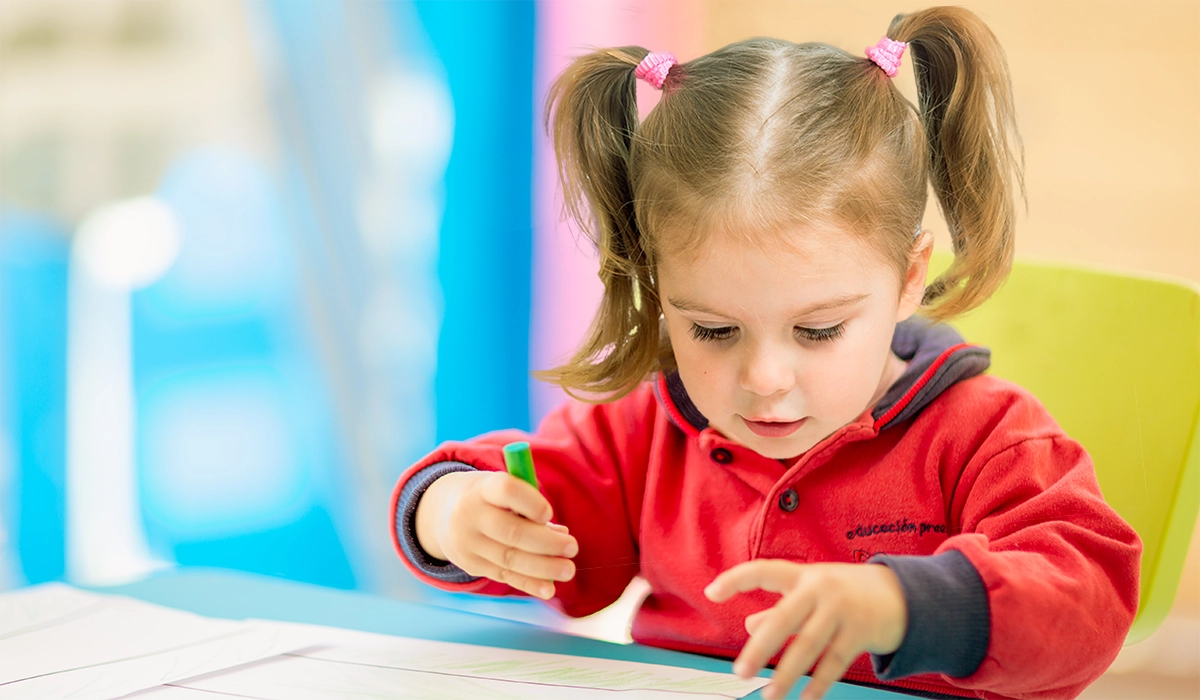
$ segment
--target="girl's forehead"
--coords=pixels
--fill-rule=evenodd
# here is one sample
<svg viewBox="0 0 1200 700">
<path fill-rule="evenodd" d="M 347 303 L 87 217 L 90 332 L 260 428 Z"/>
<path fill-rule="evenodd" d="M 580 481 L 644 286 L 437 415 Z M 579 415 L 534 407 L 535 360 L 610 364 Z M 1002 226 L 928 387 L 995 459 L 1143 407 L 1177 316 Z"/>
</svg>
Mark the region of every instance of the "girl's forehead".
<svg viewBox="0 0 1200 700">
<path fill-rule="evenodd" d="M 657 277 L 658 289 L 664 304 L 679 311 L 709 315 L 734 322 L 752 324 L 794 320 L 799 316 L 839 309 L 866 299 L 884 300 L 898 298 L 899 279 L 891 265 L 855 238 L 824 232 L 787 246 L 761 246 L 737 237 L 716 237 L 706 240 L 691 255 L 666 255 L 661 259 Z"/>
<path fill-rule="evenodd" d="M 794 267 L 798 270 L 836 267 L 859 263 L 867 256 L 884 261 L 882 254 L 864 235 L 846 226 L 833 222 L 822 222 L 785 225 L 766 230 L 749 227 L 716 227 L 673 235 L 669 233 L 659 240 L 659 265 L 682 271 L 713 266 L 741 264 Z"/>
<path fill-rule="evenodd" d="M 750 239 L 734 235 L 716 235 L 705 238 L 686 254 L 667 254 L 660 257 L 657 280 L 664 302 L 677 309 L 687 308 L 731 319 L 755 319 L 792 318 L 802 309 L 828 306 L 834 299 L 893 298 L 901 283 L 894 267 L 859 236 L 851 232 L 822 229 L 792 231 L 790 236 L 769 240 Z"/>
</svg>

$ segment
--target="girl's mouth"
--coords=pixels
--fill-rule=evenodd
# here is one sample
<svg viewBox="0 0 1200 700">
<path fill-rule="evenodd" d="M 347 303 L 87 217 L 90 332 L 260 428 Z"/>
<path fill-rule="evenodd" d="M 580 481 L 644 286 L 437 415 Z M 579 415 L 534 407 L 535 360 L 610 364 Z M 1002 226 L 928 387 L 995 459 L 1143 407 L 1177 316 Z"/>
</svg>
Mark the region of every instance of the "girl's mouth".
<svg viewBox="0 0 1200 700">
<path fill-rule="evenodd" d="M 751 432 L 759 436 L 771 438 L 780 438 L 789 436 L 801 427 L 808 418 L 804 418 L 799 420 L 786 422 L 782 421 L 762 421 L 752 420 L 742 417 L 742 419 Z"/>
</svg>

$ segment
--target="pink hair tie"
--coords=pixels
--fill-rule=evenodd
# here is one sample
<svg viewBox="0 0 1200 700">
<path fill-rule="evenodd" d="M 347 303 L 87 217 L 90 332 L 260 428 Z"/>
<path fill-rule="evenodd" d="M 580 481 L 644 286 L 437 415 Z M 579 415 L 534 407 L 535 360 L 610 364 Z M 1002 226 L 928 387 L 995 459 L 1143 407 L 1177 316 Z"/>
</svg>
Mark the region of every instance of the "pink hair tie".
<svg viewBox="0 0 1200 700">
<path fill-rule="evenodd" d="M 669 51 L 650 52 L 638 65 L 635 70 L 635 76 L 649 83 L 657 89 L 661 90 L 666 77 L 671 67 L 675 65 L 677 61 L 673 53 Z"/>
<path fill-rule="evenodd" d="M 870 60 L 876 64 L 890 77 L 894 77 L 898 74 L 901 58 L 907 45 L 905 42 L 895 41 L 885 36 L 875 45 L 865 49 L 866 54 Z"/>
</svg>

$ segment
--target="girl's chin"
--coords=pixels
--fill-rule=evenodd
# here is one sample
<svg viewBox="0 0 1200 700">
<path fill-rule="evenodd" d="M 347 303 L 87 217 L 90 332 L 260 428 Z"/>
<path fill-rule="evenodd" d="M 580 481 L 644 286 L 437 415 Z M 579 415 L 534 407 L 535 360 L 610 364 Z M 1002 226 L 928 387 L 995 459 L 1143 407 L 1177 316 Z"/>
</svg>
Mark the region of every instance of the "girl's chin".
<svg viewBox="0 0 1200 700">
<path fill-rule="evenodd" d="M 797 459 L 805 454 L 813 446 L 809 446 L 789 449 L 785 448 L 766 449 L 759 447 L 753 447 L 754 450 L 766 458 L 787 462 Z"/>
<path fill-rule="evenodd" d="M 817 443 L 806 436 L 795 434 L 782 438 L 761 437 L 744 429 L 737 435 L 736 441 L 753 450 L 759 454 L 770 459 L 787 461 L 800 457 Z"/>
<path fill-rule="evenodd" d="M 820 434 L 820 427 L 813 424 L 812 417 L 805 419 L 800 429 L 792 432 L 785 437 L 766 437 L 755 434 L 740 416 L 734 416 L 727 426 L 710 421 L 710 427 L 716 430 L 728 439 L 767 458 L 782 461 L 790 461 L 802 456 L 826 436 Z"/>
</svg>

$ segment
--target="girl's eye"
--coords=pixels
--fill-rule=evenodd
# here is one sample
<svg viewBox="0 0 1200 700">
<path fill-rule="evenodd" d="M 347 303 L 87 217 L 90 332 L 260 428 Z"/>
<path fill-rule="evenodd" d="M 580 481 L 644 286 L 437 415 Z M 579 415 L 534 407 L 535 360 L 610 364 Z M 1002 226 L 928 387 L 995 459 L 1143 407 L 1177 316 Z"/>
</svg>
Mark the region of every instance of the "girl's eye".
<svg viewBox="0 0 1200 700">
<path fill-rule="evenodd" d="M 691 327 L 691 334 L 694 339 L 702 341 L 717 341 L 729 339 L 736 333 L 737 327 L 726 327 L 710 328 L 693 323 Z"/>
<path fill-rule="evenodd" d="M 795 331 L 798 337 L 807 340 L 817 342 L 822 342 L 835 340 L 843 335 L 845 328 L 845 322 L 826 328 L 814 328 L 796 327 Z"/>
</svg>

